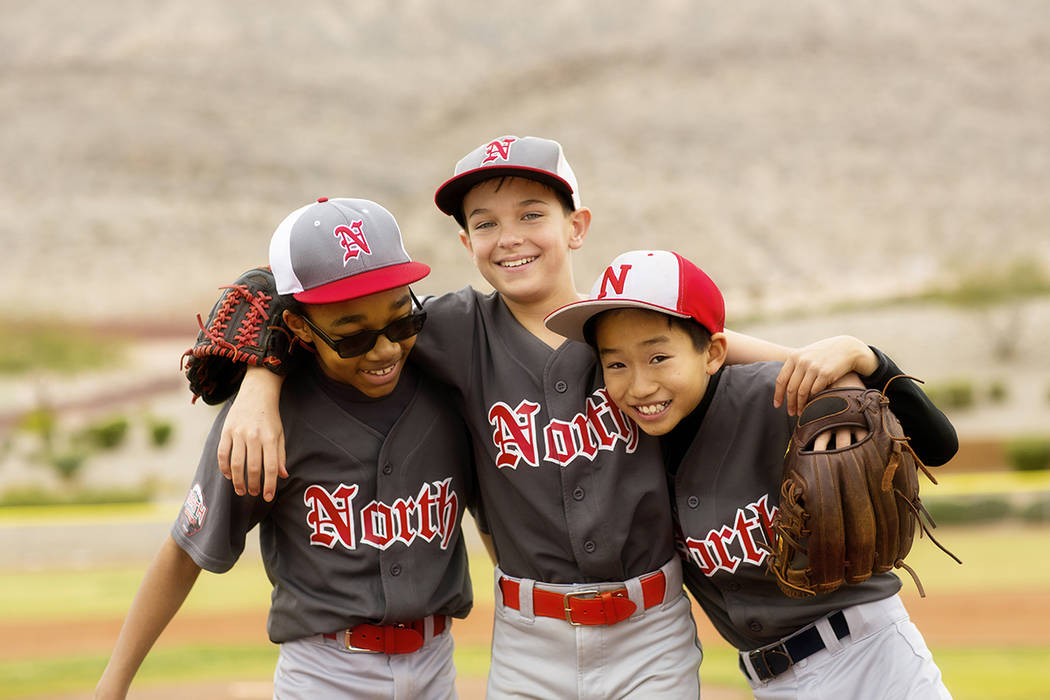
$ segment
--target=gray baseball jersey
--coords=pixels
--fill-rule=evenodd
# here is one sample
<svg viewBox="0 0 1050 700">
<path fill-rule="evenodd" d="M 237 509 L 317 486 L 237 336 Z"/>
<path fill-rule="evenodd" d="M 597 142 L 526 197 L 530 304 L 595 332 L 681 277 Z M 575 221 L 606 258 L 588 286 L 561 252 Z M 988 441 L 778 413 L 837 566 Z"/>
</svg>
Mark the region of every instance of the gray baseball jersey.
<svg viewBox="0 0 1050 700">
<path fill-rule="evenodd" d="M 462 513 L 472 495 L 472 469 L 468 435 L 444 388 L 422 376 L 413 395 L 386 437 L 348 413 L 322 389 L 314 372 L 300 372 L 282 390 L 280 408 L 286 439 L 289 478 L 281 482 L 273 502 L 250 496 L 238 497 L 216 465 L 216 447 L 230 401 L 216 418 L 184 507 L 171 532 L 175 540 L 204 570 L 226 572 L 242 553 L 246 534 L 258 523 L 263 560 L 273 587 L 268 625 L 269 638 L 278 643 L 355 626 L 363 622 L 388 624 L 416 620 L 435 613 L 463 618 L 471 608 L 472 598 L 465 546 L 459 529 Z"/>
<path fill-rule="evenodd" d="M 481 506 L 479 522 L 492 537 L 501 569 L 512 576 L 555 583 L 621 581 L 658 569 L 675 555 L 667 485 L 657 440 L 644 435 L 608 398 L 592 348 L 570 340 L 553 350 L 527 330 L 513 316 L 498 295 L 465 289 L 426 301 L 429 323 L 414 350 L 412 358 L 435 376 L 455 388 L 473 440 Z"/>
<path fill-rule="evenodd" d="M 893 596 L 902 585 L 892 572 L 873 576 L 864 583 L 846 586 L 826 595 L 809 598 L 789 598 L 782 593 L 766 569 L 767 552 L 760 546 L 771 541 L 771 521 L 778 507 L 784 455 L 796 420 L 772 405 L 775 380 L 781 366 L 779 362 L 728 366 L 721 370 L 698 429 L 674 476 L 674 503 L 679 527 L 678 548 L 684 559 L 685 584 L 723 637 L 742 650 L 754 649 L 775 642 L 823 616 L 840 609 Z M 943 415 L 930 413 L 927 417 L 935 434 Z"/>
</svg>

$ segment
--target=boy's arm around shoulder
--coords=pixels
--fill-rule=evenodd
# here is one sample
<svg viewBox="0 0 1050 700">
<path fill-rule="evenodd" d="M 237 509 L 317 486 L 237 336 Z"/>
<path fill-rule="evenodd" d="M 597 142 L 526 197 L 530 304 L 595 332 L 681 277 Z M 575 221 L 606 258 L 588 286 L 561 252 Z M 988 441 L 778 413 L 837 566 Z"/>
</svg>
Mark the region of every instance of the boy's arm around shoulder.
<svg viewBox="0 0 1050 700">
<path fill-rule="evenodd" d="M 191 392 L 211 404 L 219 404 L 237 391 L 237 397 L 227 418 L 217 450 L 219 469 L 227 479 L 232 479 L 237 494 L 264 492 L 265 500 L 273 500 L 278 474 L 286 477 L 283 433 L 277 404 L 285 373 L 305 361 L 305 352 L 291 353 L 297 342 L 284 323 L 285 300 L 278 295 L 273 275 L 268 267 L 257 267 L 244 272 L 231 284 L 223 287 L 205 322 L 198 317 L 201 330 L 194 345 L 183 354 Z"/>
<path fill-rule="evenodd" d="M 217 450 L 218 468 L 226 478 L 232 480 L 235 492 L 239 495 L 249 493 L 254 496 L 262 492 L 264 500 L 272 501 L 276 492 L 278 476 L 287 478 L 284 432 L 279 408 L 281 389 L 285 378 L 260 367 L 249 367 L 224 422 Z"/>
<path fill-rule="evenodd" d="M 168 535 L 144 576 L 118 637 L 113 653 L 96 687 L 95 698 L 124 698 L 133 679 L 146 655 L 182 604 L 198 578 L 201 569 L 185 551 Z"/>
<path fill-rule="evenodd" d="M 829 387 L 849 373 L 854 372 L 862 376 L 876 371 L 877 359 L 870 348 L 857 338 L 845 335 L 829 337 L 799 348 L 791 348 L 739 333 L 726 330 L 728 351 L 727 364 L 739 364 L 763 361 L 778 361 L 784 363 L 776 380 L 773 405 L 779 407 L 786 404 L 788 415 L 798 415 L 811 396 Z"/>
</svg>

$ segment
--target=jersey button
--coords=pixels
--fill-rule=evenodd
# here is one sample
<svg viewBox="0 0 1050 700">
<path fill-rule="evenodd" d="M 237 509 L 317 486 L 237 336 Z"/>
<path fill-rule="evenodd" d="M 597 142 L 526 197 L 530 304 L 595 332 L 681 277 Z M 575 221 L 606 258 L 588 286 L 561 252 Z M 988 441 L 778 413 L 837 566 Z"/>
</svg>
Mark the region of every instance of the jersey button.
<svg viewBox="0 0 1050 700">
<path fill-rule="evenodd" d="M 763 626 L 758 620 L 753 620 L 748 623 L 748 628 L 751 632 L 758 633 L 763 630 Z"/>
<path fill-rule="evenodd" d="M 391 474 L 393 470 L 392 465 L 388 464 L 385 464 L 382 470 L 383 474 L 387 475 Z"/>
<path fill-rule="evenodd" d="M 393 564 L 390 569 L 390 573 L 394 576 L 399 576 L 402 570 L 401 564 Z"/>
<path fill-rule="evenodd" d="M 690 508 L 696 508 L 699 504 L 699 498 L 695 496 L 691 496 L 687 499 L 687 503 Z"/>
<path fill-rule="evenodd" d="M 568 385 L 565 381 L 559 380 L 554 385 L 555 390 L 559 393 L 564 393 L 568 390 Z"/>
<path fill-rule="evenodd" d="M 582 501 L 585 496 L 585 492 L 582 487 L 578 487 L 574 489 L 572 494 L 573 498 L 577 501 Z"/>
<path fill-rule="evenodd" d="M 596 546 L 595 542 L 591 540 L 584 541 L 584 550 L 588 553 L 592 553 L 596 550 Z"/>
</svg>

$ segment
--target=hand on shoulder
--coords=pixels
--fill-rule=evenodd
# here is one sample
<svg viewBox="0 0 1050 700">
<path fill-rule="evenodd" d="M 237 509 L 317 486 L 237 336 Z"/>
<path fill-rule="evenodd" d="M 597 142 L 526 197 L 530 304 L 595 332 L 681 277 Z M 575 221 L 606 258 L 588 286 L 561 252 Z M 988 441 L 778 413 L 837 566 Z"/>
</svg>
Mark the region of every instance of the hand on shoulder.
<svg viewBox="0 0 1050 700">
<path fill-rule="evenodd" d="M 790 352 L 777 378 L 774 399 L 774 406 L 786 405 L 789 415 L 799 415 L 811 396 L 831 386 L 851 372 L 865 377 L 878 369 L 878 360 L 868 345 L 853 336 L 841 335 L 820 340 Z"/>
</svg>

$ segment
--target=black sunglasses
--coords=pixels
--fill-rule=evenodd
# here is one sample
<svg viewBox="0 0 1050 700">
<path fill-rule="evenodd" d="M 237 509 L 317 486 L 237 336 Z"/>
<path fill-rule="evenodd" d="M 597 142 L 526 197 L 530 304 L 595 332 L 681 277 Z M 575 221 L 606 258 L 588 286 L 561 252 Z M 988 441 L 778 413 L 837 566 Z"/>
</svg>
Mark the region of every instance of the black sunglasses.
<svg viewBox="0 0 1050 700">
<path fill-rule="evenodd" d="M 409 315 L 398 319 L 379 330 L 365 330 L 337 339 L 331 338 L 310 319 L 304 312 L 301 316 L 305 322 L 324 342 L 342 358 L 356 357 L 367 353 L 373 349 L 380 335 L 385 335 L 391 342 L 400 342 L 418 334 L 424 326 L 427 316 L 425 311 L 420 310 Z M 412 300 L 417 307 L 422 308 L 421 303 L 409 289 Z"/>
</svg>

